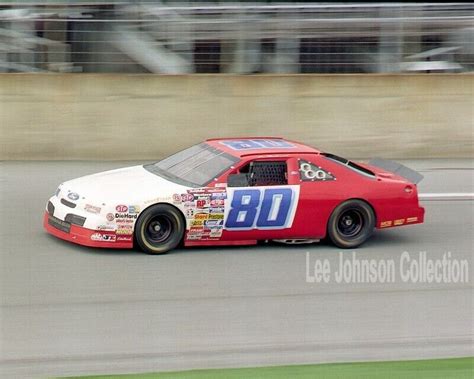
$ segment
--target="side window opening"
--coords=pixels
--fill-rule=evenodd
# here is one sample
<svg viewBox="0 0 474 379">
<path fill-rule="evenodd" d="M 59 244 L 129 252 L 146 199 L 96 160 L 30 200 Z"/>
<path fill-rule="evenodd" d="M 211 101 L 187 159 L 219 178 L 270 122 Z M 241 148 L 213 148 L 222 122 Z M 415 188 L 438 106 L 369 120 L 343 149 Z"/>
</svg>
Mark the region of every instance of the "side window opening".
<svg viewBox="0 0 474 379">
<path fill-rule="evenodd" d="M 375 178 L 375 173 L 370 170 L 366 168 L 361 166 L 354 162 L 338 156 L 328 153 L 321 153 L 322 156 L 330 160 L 341 164 L 354 171 L 371 178 Z"/>
<path fill-rule="evenodd" d="M 300 180 L 303 181 L 326 181 L 335 180 L 335 177 L 331 173 L 316 165 L 308 161 L 304 160 L 299 160 L 299 164 Z"/>
<path fill-rule="evenodd" d="M 288 185 L 287 170 L 287 165 L 285 161 L 253 161 L 243 167 L 238 171 L 242 174 L 247 174 L 249 186 L 260 186 L 283 185 Z"/>
</svg>

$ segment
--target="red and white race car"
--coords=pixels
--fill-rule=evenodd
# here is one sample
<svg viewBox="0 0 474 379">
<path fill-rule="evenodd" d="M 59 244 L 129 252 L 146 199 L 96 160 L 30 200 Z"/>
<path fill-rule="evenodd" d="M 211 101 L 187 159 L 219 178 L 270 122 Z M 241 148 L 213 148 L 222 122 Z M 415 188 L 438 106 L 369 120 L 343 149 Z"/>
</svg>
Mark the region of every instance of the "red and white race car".
<svg viewBox="0 0 474 379">
<path fill-rule="evenodd" d="M 62 239 L 88 246 L 114 248 L 132 248 L 136 242 L 146 253 L 157 254 L 165 253 L 181 244 L 186 246 L 255 244 L 259 241 L 274 240 L 291 243 L 314 242 L 327 236 L 335 245 L 342 248 L 354 248 L 368 239 L 375 229 L 423 223 L 424 209 L 419 206 L 416 183 L 423 179 L 421 175 L 395 162 L 380 160 L 372 161 L 368 164 L 357 163 L 289 140 L 269 137 L 241 138 L 211 139 L 182 151 L 156 163 L 124 168 L 86 176 L 62 183 L 47 204 L 43 225 L 48 232 Z"/>
</svg>

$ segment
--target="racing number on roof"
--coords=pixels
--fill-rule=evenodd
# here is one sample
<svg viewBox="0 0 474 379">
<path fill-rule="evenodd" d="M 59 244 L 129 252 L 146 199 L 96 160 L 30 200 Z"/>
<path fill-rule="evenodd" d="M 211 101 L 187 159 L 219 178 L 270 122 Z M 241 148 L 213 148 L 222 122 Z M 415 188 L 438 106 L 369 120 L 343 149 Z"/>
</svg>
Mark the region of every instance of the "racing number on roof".
<svg viewBox="0 0 474 379">
<path fill-rule="evenodd" d="M 220 143 L 234 150 L 260 149 L 285 148 L 293 148 L 296 146 L 284 140 L 259 139 L 245 139 L 243 140 L 230 140 L 220 141 Z"/>
<path fill-rule="evenodd" d="M 286 186 L 284 187 L 260 188 L 256 187 L 249 189 L 228 188 L 228 197 L 229 205 L 226 209 L 225 220 L 225 229 L 229 230 L 272 229 L 282 229 L 291 227 L 295 214 L 299 192 L 299 186 Z"/>
</svg>

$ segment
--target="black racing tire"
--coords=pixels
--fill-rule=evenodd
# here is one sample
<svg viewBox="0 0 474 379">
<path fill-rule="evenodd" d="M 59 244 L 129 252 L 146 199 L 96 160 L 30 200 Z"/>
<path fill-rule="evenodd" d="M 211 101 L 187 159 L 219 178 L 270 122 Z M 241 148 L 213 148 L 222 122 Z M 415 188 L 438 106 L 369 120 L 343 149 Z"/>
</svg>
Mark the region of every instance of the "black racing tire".
<svg viewBox="0 0 474 379">
<path fill-rule="evenodd" d="M 185 221 L 183 216 L 177 208 L 167 204 L 158 204 L 148 208 L 142 213 L 137 221 L 135 229 L 135 237 L 138 244 L 145 253 L 154 255 L 165 254 L 179 245 L 184 235 L 185 229 Z"/>
<path fill-rule="evenodd" d="M 357 247 L 364 243 L 373 233 L 376 222 L 376 218 L 372 207 L 364 201 L 356 199 L 352 199 L 342 203 L 336 207 L 329 218 L 327 230 L 329 238 L 333 244 L 340 248 L 348 249 Z"/>
</svg>

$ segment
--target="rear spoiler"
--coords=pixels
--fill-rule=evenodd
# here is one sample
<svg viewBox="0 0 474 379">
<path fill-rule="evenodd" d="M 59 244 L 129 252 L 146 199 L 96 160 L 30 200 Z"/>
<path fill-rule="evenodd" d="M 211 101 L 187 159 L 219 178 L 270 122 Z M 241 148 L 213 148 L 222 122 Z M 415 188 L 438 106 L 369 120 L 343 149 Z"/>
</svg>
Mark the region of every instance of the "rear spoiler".
<svg viewBox="0 0 474 379">
<path fill-rule="evenodd" d="M 404 178 L 413 183 L 417 184 L 425 177 L 416 171 L 409 168 L 397 162 L 378 158 L 375 158 L 369 161 L 369 165 L 375 166 L 382 169 L 393 173 Z"/>
</svg>

